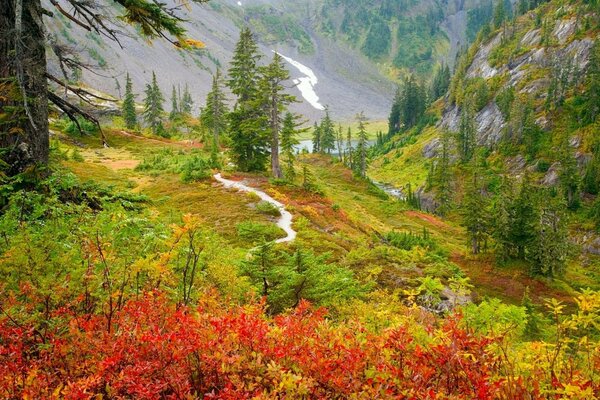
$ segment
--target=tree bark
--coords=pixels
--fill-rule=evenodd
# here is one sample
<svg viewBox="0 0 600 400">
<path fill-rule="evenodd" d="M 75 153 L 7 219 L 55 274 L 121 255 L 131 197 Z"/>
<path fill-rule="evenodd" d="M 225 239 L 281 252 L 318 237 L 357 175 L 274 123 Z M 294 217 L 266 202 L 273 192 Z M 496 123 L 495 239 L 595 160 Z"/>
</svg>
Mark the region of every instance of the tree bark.
<svg viewBox="0 0 600 400">
<path fill-rule="evenodd" d="M 283 175 L 280 164 L 279 153 L 279 115 L 278 104 L 274 95 L 273 97 L 270 110 L 271 114 L 270 118 L 272 135 L 271 148 L 271 164 L 273 177 L 277 179 L 282 179 Z"/>
<path fill-rule="evenodd" d="M 0 113 L 9 114 L 9 122 L 0 122 L 0 148 L 2 148 L 2 160 L 8 165 L 6 173 L 12 175 L 20 173 L 36 165 L 42 166 L 48 164 L 49 148 L 47 82 L 45 75 L 46 71 L 45 37 L 42 16 L 42 8 L 40 0 L 4 0 L 0 9 L 0 87 L 8 88 L 9 95 L 5 96 L 0 92 Z"/>
</svg>

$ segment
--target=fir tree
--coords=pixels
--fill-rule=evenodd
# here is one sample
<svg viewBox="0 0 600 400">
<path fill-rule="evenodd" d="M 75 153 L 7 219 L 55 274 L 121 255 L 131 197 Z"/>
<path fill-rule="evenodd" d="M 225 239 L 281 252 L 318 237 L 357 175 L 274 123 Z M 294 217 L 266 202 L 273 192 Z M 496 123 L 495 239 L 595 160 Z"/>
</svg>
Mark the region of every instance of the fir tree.
<svg viewBox="0 0 600 400">
<path fill-rule="evenodd" d="M 283 125 L 281 131 L 281 153 L 283 157 L 284 165 L 284 175 L 288 181 L 293 182 L 296 176 L 294 165 L 296 160 L 295 152 L 295 148 L 299 143 L 297 137 L 299 124 L 297 122 L 297 117 L 288 111 L 284 116 Z"/>
<path fill-rule="evenodd" d="M 561 276 L 564 272 L 569 249 L 568 242 L 568 236 L 564 202 L 547 193 L 543 196 L 544 201 L 540 202 L 540 208 L 535 227 L 536 233 L 529 244 L 527 258 L 531 264 L 531 275 L 542 275 L 548 277 L 554 277 Z"/>
<path fill-rule="evenodd" d="M 573 210 L 579 207 L 580 203 L 580 177 L 577 162 L 570 148 L 570 145 L 567 138 L 565 138 L 562 144 L 560 154 L 560 162 L 561 164 L 559 176 L 560 183 L 568 208 Z"/>
<path fill-rule="evenodd" d="M 152 74 L 152 82 L 148 84 L 145 91 L 144 108 L 143 116 L 146 122 L 149 126 L 154 134 L 163 134 L 162 120 L 162 116 L 164 112 L 163 106 L 164 98 L 158 86 L 155 71 Z"/>
<path fill-rule="evenodd" d="M 471 101 L 467 101 L 463 106 L 460 120 L 459 131 L 457 135 L 457 142 L 460 158 L 463 163 L 468 163 L 472 158 L 474 154 L 476 146 L 476 132 L 474 111 L 473 106 Z"/>
<path fill-rule="evenodd" d="M 260 108 L 265 105 L 258 95 L 258 82 L 260 77 L 257 65 L 260 58 L 257 45 L 249 28 L 245 27 L 241 31 L 239 40 L 236 46 L 229 73 L 229 79 L 227 83 L 232 92 L 237 97 L 233 112 L 229 112 L 229 134 L 231 141 L 231 157 L 241 171 L 260 171 L 265 169 L 269 155 L 270 133 L 267 119 L 265 114 L 265 110 Z"/>
<path fill-rule="evenodd" d="M 365 124 L 365 118 L 362 112 L 357 115 L 358 127 L 358 141 L 356 149 L 356 154 L 357 158 L 355 167 L 357 168 L 357 171 L 361 177 L 366 178 L 367 162 L 368 139 L 368 135 L 366 131 Z"/>
<path fill-rule="evenodd" d="M 220 71 L 218 68 L 212 80 L 212 86 L 211 91 L 207 94 L 206 104 L 201 115 L 201 121 L 203 125 L 210 133 L 212 137 L 211 143 L 215 142 L 218 147 L 221 135 L 227 130 L 227 116 L 228 110 L 226 104 L 226 99 L 223 87 L 223 82 Z"/>
<path fill-rule="evenodd" d="M 484 194 L 484 188 L 482 183 L 482 179 L 475 167 L 472 177 L 467 185 L 461 209 L 462 219 L 462 225 L 466 228 L 472 253 L 474 255 L 479 254 L 483 246 L 487 241 L 489 233 L 489 212 L 488 207 L 489 203 L 487 198 Z"/>
<path fill-rule="evenodd" d="M 321 151 L 321 131 L 320 127 L 317 122 L 314 123 L 313 132 L 313 136 L 312 140 L 313 148 L 313 153 L 317 153 Z"/>
<path fill-rule="evenodd" d="M 283 173 L 280 164 L 279 157 L 280 153 L 279 148 L 279 138 L 282 120 L 281 115 L 286 111 L 289 104 L 296 101 L 295 97 L 285 93 L 285 89 L 283 83 L 289 79 L 289 73 L 284 67 L 282 57 L 277 53 L 275 53 L 272 61 L 268 66 L 261 68 L 261 78 L 259 84 L 259 94 L 262 105 L 260 108 L 265 110 L 267 117 L 267 122 L 270 130 L 271 152 L 271 163 L 272 175 L 278 179 L 283 177 Z"/>
<path fill-rule="evenodd" d="M 171 101 L 171 110 L 169 116 L 169 120 L 172 122 L 178 119 L 179 117 L 179 109 L 177 92 L 175 87 L 173 84 L 172 88 Z"/>
<path fill-rule="evenodd" d="M 346 138 L 346 150 L 345 148 L 346 155 L 345 160 L 346 158 L 346 166 L 352 170 L 354 167 L 353 160 L 353 156 L 352 135 L 352 131 L 350 127 L 348 127 Z"/>
<path fill-rule="evenodd" d="M 437 161 L 435 167 L 435 177 L 434 181 L 437 187 L 436 198 L 439 204 L 437 211 L 442 216 L 446 215 L 450 208 L 452 199 L 451 186 L 451 177 L 452 177 L 450 161 L 450 135 L 447 131 L 443 131 L 441 138 L 441 148 L 438 154 Z"/>
<path fill-rule="evenodd" d="M 328 110 L 327 108 L 325 115 L 321 122 L 320 127 L 320 151 L 331 155 L 331 150 L 335 150 L 335 129 Z"/>
<path fill-rule="evenodd" d="M 132 82 L 129 73 L 127 73 L 126 78 L 125 93 L 123 102 L 122 107 L 122 116 L 124 120 L 126 128 L 131 130 L 136 128 L 137 124 L 137 119 L 135 105 L 135 97 L 132 91 Z"/>
<path fill-rule="evenodd" d="M 583 96 L 586 102 L 586 105 L 584 113 L 584 120 L 589 123 L 594 123 L 600 114 L 600 39 L 597 39 L 594 44 L 590 53 L 588 67 L 585 81 L 586 83 L 586 89 Z"/>
<path fill-rule="evenodd" d="M 180 112 L 185 115 L 189 115 L 188 116 L 192 114 L 192 109 L 194 105 L 194 102 L 190 93 L 189 90 L 188 84 L 186 82 L 183 95 L 180 101 Z"/>
<path fill-rule="evenodd" d="M 538 217 L 538 200 L 535 189 L 531 184 L 529 176 L 525 175 L 519 193 L 510 206 L 509 211 L 509 223 L 508 242 L 510 243 L 511 253 L 515 255 L 520 259 L 525 259 L 527 249 L 536 236 L 536 225 Z"/>
</svg>

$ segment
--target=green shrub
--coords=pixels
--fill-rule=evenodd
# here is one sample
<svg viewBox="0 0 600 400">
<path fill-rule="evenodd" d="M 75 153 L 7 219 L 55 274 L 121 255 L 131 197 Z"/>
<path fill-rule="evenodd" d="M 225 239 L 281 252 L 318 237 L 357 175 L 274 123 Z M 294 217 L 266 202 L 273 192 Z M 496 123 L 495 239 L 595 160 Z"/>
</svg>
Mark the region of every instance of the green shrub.
<svg viewBox="0 0 600 400">
<path fill-rule="evenodd" d="M 271 223 L 259 223 L 251 221 L 245 221 L 236 225 L 237 232 L 239 237 L 251 243 L 257 243 L 273 241 L 279 238 L 282 238 L 286 236 L 285 232 L 275 224 Z"/>
<path fill-rule="evenodd" d="M 279 216 L 282 214 L 281 213 L 280 209 L 271 203 L 267 201 L 261 201 L 257 204 L 256 209 L 261 213 L 273 216 Z"/>
<path fill-rule="evenodd" d="M 389 232 L 385 235 L 385 239 L 393 246 L 405 250 L 411 250 L 415 247 L 421 247 L 430 250 L 434 250 L 438 247 L 436 242 L 430 236 L 428 231 L 424 230 L 422 234 L 415 234 L 411 232 Z"/>
<path fill-rule="evenodd" d="M 98 127 L 96 124 L 81 117 L 77 117 L 77 122 L 79 126 L 73 121 L 66 122 L 64 130 L 67 134 L 73 135 L 88 134 L 94 134 L 98 132 Z M 80 132 L 79 127 L 82 130 Z"/>
<path fill-rule="evenodd" d="M 188 182 L 201 180 L 209 178 L 211 176 L 211 172 L 209 164 L 210 162 L 198 155 L 195 155 L 185 161 L 180 169 L 182 182 Z"/>
<path fill-rule="evenodd" d="M 71 158 L 73 161 L 80 162 L 84 162 L 85 160 L 77 148 L 74 148 L 71 154 Z"/>
</svg>

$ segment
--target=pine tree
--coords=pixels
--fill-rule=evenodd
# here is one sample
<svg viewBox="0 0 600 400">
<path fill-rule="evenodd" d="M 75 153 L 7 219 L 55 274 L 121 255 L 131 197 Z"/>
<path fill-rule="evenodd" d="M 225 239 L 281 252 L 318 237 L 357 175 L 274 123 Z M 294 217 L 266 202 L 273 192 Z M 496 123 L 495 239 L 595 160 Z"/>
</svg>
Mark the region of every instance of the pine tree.
<svg viewBox="0 0 600 400">
<path fill-rule="evenodd" d="M 564 213 L 565 207 L 565 203 L 559 199 L 555 198 L 549 193 L 545 193 L 543 197 L 545 201 L 540 202 L 540 208 L 535 226 L 535 234 L 530 243 L 527 254 L 527 258 L 531 264 L 531 275 L 542 275 L 548 277 L 554 277 L 561 276 L 564 272 L 569 249 L 566 214 Z"/>
<path fill-rule="evenodd" d="M 285 115 L 281 131 L 281 153 L 283 157 L 284 165 L 284 175 L 288 181 L 293 182 L 296 176 L 295 167 L 294 167 L 296 159 L 295 153 L 295 149 L 299 142 L 297 138 L 298 133 L 303 130 L 298 130 L 300 123 L 297 122 L 298 117 L 288 111 Z"/>
<path fill-rule="evenodd" d="M 494 15 L 493 20 L 494 26 L 496 29 L 501 27 L 505 21 L 507 16 L 505 5 L 505 0 L 498 0 L 498 1 L 494 10 Z"/>
<path fill-rule="evenodd" d="M 434 181 L 437 187 L 436 198 L 439 204 L 437 211 L 437 213 L 443 216 L 447 214 L 450 209 L 452 198 L 451 179 L 452 175 L 450 161 L 450 135 L 447 131 L 443 131 L 441 138 L 441 148 L 438 154 L 435 170 L 435 177 Z"/>
<path fill-rule="evenodd" d="M 179 112 L 178 98 L 176 89 L 174 85 L 172 86 L 171 103 L 171 110 L 169 116 L 169 120 L 172 122 L 176 121 L 179 117 L 180 113 Z"/>
<path fill-rule="evenodd" d="M 155 71 L 152 74 L 152 82 L 146 86 L 144 104 L 144 110 L 143 115 L 146 122 L 150 127 L 154 134 L 163 134 L 162 120 L 162 116 L 164 112 L 163 106 L 164 98 L 158 86 Z"/>
<path fill-rule="evenodd" d="M 135 97 L 132 91 L 132 82 L 129 73 L 127 73 L 126 78 L 125 93 L 123 102 L 122 107 L 122 116 L 124 120 L 126 128 L 131 130 L 136 128 L 137 124 L 137 119 L 135 105 Z"/>
<path fill-rule="evenodd" d="M 341 162 L 344 163 L 345 161 L 343 149 L 343 129 L 341 125 L 339 123 L 338 128 L 336 134 L 336 142 L 337 146 L 338 156 Z"/>
<path fill-rule="evenodd" d="M 356 165 L 357 171 L 361 177 L 366 178 L 367 162 L 368 139 L 368 135 L 366 131 L 365 124 L 365 117 L 362 112 L 357 115 L 358 127 L 358 141 L 356 149 L 357 163 Z"/>
<path fill-rule="evenodd" d="M 560 162 L 561 164 L 559 176 L 560 184 L 569 209 L 573 210 L 579 207 L 580 203 L 580 179 L 577 161 L 572 153 L 568 139 L 565 137 L 562 144 L 560 154 Z"/>
<path fill-rule="evenodd" d="M 227 83 L 233 94 L 237 97 L 234 110 L 229 113 L 229 134 L 231 141 L 231 156 L 239 169 L 243 171 L 261 171 L 265 169 L 268 160 L 271 138 L 268 122 L 265 114 L 265 110 L 260 108 L 265 105 L 258 96 L 258 82 L 260 77 L 257 65 L 260 58 L 257 45 L 249 28 L 245 27 L 241 31 L 239 40 L 236 46 L 229 73 L 229 79 Z"/>
<path fill-rule="evenodd" d="M 594 123 L 600 114 L 600 39 L 597 39 L 594 44 L 590 53 L 588 67 L 585 80 L 586 85 L 586 89 L 583 97 L 586 101 L 586 105 L 584 113 L 584 120 L 589 123 Z"/>
<path fill-rule="evenodd" d="M 511 225 L 513 221 L 512 205 L 514 202 L 514 189 L 511 181 L 507 178 L 505 178 L 493 202 L 492 209 L 492 234 L 496 247 L 496 253 L 499 259 L 506 260 L 510 258 L 512 254 L 513 246 L 511 238 Z"/>
<path fill-rule="evenodd" d="M 188 116 L 192 114 L 192 109 L 194 105 L 194 101 L 193 101 L 187 82 L 184 89 L 184 92 L 180 102 L 180 112 L 185 115 L 189 115 Z"/>
<path fill-rule="evenodd" d="M 320 127 L 320 151 L 331 155 L 331 150 L 335 150 L 335 131 L 334 126 L 327 108 L 325 115 L 321 122 Z"/>
<path fill-rule="evenodd" d="M 474 109 L 471 101 L 467 101 L 463 106 L 460 120 L 459 131 L 457 135 L 457 142 L 460 158 L 462 163 L 465 164 L 472 160 L 476 146 L 476 133 Z"/>
<path fill-rule="evenodd" d="M 254 98 L 256 94 L 257 86 L 259 77 L 257 65 L 260 59 L 257 45 L 252 32 L 248 27 L 243 27 L 240 33 L 240 37 L 236 45 L 233 57 L 229 71 L 229 77 L 227 84 L 237 99 L 238 104 L 242 104 Z"/>
<path fill-rule="evenodd" d="M 262 104 L 261 108 L 265 110 L 267 114 L 267 121 L 270 131 L 271 136 L 270 140 L 271 144 L 271 167 L 273 176 L 279 179 L 283 177 L 283 173 L 280 165 L 279 156 L 279 138 L 282 120 L 281 115 L 286 111 L 289 104 L 297 100 L 295 97 L 286 93 L 283 83 L 290 78 L 289 73 L 284 66 L 282 57 L 278 53 L 274 53 L 273 60 L 268 66 L 261 68 L 261 78 L 259 84 L 259 94 Z"/>
<path fill-rule="evenodd" d="M 526 255 L 526 251 L 536 236 L 536 225 L 538 218 L 538 199 L 535 188 L 531 184 L 529 176 L 525 175 L 518 195 L 510 206 L 509 213 L 509 231 L 508 240 L 512 248 L 511 253 L 516 255 L 520 259 L 525 259 Z"/>
<path fill-rule="evenodd" d="M 220 138 L 227 128 L 227 118 L 228 110 L 226 104 L 226 99 L 223 87 L 223 82 L 220 71 L 218 68 L 212 80 L 212 87 L 207 96 L 206 103 L 200 118 L 203 126 L 209 131 L 212 137 L 211 143 L 216 142 L 217 146 L 220 142 Z"/>
<path fill-rule="evenodd" d="M 312 140 L 313 148 L 313 153 L 317 153 L 321 151 L 321 131 L 320 127 L 317 122 L 314 123 L 313 132 L 313 136 Z"/>
<path fill-rule="evenodd" d="M 402 122 L 402 118 L 401 114 L 403 101 L 402 92 L 399 87 L 397 87 L 392 107 L 388 121 L 388 137 L 392 136 L 400 131 Z"/>
<path fill-rule="evenodd" d="M 346 166 L 352 170 L 354 169 L 353 158 L 352 134 L 352 131 L 350 127 L 348 127 L 346 138 L 346 150 L 345 148 L 346 154 Z"/>
<path fill-rule="evenodd" d="M 462 219 L 462 225 L 466 228 L 471 248 L 472 254 L 476 255 L 480 253 L 483 244 L 486 243 L 489 233 L 489 212 L 488 208 L 489 204 L 487 197 L 484 194 L 484 189 L 482 180 L 475 166 L 472 176 L 467 185 L 461 209 Z"/>
</svg>

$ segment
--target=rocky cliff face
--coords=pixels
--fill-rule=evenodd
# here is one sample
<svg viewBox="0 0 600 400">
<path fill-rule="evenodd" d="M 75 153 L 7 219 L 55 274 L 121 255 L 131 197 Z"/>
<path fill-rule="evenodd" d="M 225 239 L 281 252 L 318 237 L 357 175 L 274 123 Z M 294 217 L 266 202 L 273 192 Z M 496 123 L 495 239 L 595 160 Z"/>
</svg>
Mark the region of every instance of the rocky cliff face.
<svg viewBox="0 0 600 400">
<path fill-rule="evenodd" d="M 517 25 L 509 28 L 506 33 L 501 31 L 479 47 L 466 73 L 466 79 L 485 79 L 489 85 L 491 81 L 502 82 L 496 93 L 511 86 L 518 93 L 528 95 L 536 104 L 537 125 L 548 131 L 552 125 L 543 112 L 543 100 L 547 97 L 553 71 L 568 66 L 571 75 L 582 75 L 585 71 L 588 63 L 590 51 L 594 43 L 593 39 L 589 37 L 577 38 L 577 20 L 569 17 L 555 21 L 548 39 L 542 44 L 542 28 L 528 27 L 536 17 L 532 12 L 519 21 Z M 492 97 L 487 105 L 480 110 L 476 115 L 479 144 L 491 147 L 499 142 L 506 122 L 499 108 L 495 97 Z M 448 102 L 443 112 L 440 125 L 452 131 L 457 131 L 461 113 L 461 106 Z M 503 62 L 496 61 L 493 65 L 494 53 L 503 46 L 508 47 L 507 42 L 515 48 L 517 54 L 509 57 Z"/>
</svg>

